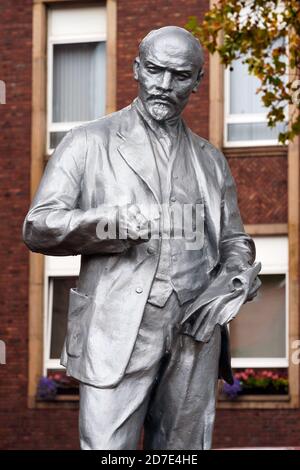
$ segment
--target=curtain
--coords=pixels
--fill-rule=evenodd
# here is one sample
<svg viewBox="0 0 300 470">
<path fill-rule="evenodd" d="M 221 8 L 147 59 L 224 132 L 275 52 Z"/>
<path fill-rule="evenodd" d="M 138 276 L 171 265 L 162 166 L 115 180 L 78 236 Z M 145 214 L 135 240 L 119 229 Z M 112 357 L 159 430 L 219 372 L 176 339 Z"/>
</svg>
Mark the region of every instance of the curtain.
<svg viewBox="0 0 300 470">
<path fill-rule="evenodd" d="M 230 333 L 232 352 L 232 357 L 275 357 L 285 357 L 286 335 L 286 296 L 285 294 L 286 282 L 284 273 L 273 275 L 260 275 L 262 285 L 256 298 L 252 301 L 243 305 L 238 315 L 230 325 Z"/>
<path fill-rule="evenodd" d="M 106 61 L 105 42 L 92 42 L 88 43 L 60 44 L 54 45 L 53 64 L 53 122 L 65 122 L 88 121 L 104 115 L 105 111 L 105 77 Z"/>
</svg>

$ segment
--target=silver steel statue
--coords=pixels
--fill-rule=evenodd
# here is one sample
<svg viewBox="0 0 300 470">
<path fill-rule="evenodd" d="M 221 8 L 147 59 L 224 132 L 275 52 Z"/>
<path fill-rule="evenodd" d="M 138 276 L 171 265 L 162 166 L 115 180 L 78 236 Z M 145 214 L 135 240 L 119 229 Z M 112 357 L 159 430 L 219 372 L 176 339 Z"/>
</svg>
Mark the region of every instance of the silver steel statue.
<svg viewBox="0 0 300 470">
<path fill-rule="evenodd" d="M 50 159 L 23 226 L 23 238 L 30 250 L 48 255 L 82 255 L 78 286 L 70 290 L 67 335 L 61 362 L 67 369 L 67 373 L 80 381 L 80 441 L 82 449 L 137 449 L 143 426 L 145 449 L 207 449 L 211 447 L 218 377 L 232 381 L 227 323 L 234 318 L 242 304 L 255 296 L 261 282 L 257 277 L 261 265 L 255 261 L 255 249 L 253 241 L 244 231 L 237 203 L 235 185 L 223 154 L 207 141 L 193 133 L 180 117 L 191 94 L 196 92 L 203 74 L 203 53 L 199 42 L 187 31 L 178 27 L 169 26 L 150 32 L 140 44 L 139 55 L 134 62 L 134 77 L 139 83 L 138 97 L 127 107 L 115 113 L 80 126 L 68 132 Z"/>
</svg>

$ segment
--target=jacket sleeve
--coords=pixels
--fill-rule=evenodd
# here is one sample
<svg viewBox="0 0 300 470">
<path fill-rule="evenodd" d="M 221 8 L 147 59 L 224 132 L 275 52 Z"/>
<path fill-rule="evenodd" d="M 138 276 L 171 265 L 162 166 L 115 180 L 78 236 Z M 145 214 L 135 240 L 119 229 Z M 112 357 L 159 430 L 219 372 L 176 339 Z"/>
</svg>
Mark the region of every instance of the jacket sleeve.
<svg viewBox="0 0 300 470">
<path fill-rule="evenodd" d="M 79 208 L 78 205 L 85 165 L 87 147 L 86 138 L 86 131 L 81 127 L 69 132 L 58 146 L 48 162 L 40 184 L 24 221 L 22 233 L 24 242 L 31 251 L 37 252 L 48 255 L 71 255 L 86 254 L 119 253 L 127 249 L 126 240 L 100 240 L 97 236 L 96 230 L 99 220 L 103 223 L 109 222 L 114 215 L 114 208 L 100 207 L 91 208 L 85 211 Z"/>
<path fill-rule="evenodd" d="M 220 246 L 221 262 L 225 263 L 230 259 L 238 259 L 242 265 L 247 265 L 252 264 L 255 260 L 256 252 L 254 243 L 251 237 L 245 233 L 238 206 L 237 197 L 236 186 L 229 167 L 225 157 L 221 154 L 223 166 L 224 184 L 222 193 L 221 212 L 221 233 Z"/>
</svg>

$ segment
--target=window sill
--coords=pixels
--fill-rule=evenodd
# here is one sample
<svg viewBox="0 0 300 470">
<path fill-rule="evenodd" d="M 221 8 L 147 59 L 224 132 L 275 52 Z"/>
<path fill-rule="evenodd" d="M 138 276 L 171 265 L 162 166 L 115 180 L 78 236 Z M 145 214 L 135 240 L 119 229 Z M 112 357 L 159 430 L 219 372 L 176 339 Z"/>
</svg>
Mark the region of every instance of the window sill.
<svg viewBox="0 0 300 470">
<path fill-rule="evenodd" d="M 254 409 L 293 408 L 297 407 L 297 405 L 293 404 L 290 395 L 242 395 L 233 400 L 222 397 L 219 398 L 217 404 L 217 409 Z M 79 395 L 59 395 L 52 401 L 35 400 L 31 407 L 31 408 L 42 409 L 64 408 L 65 409 L 78 409 L 79 405 Z"/>
<path fill-rule="evenodd" d="M 55 409 L 59 408 L 68 409 L 78 409 L 79 405 L 79 394 L 77 395 L 59 395 L 54 398 L 56 399 L 50 400 L 39 400 L 37 399 L 29 400 L 29 406 L 30 408 L 41 409 L 50 409 L 55 408 Z"/>
<path fill-rule="evenodd" d="M 277 145 L 273 146 L 269 146 L 233 147 L 224 147 L 222 150 L 224 154 L 227 158 L 241 158 L 246 157 L 250 158 L 271 157 L 283 157 L 287 158 L 288 152 L 288 147 L 283 145 Z"/>
<path fill-rule="evenodd" d="M 217 405 L 217 409 L 255 409 L 253 408 L 261 409 L 284 408 L 294 408 L 298 406 L 292 402 L 290 395 L 283 395 L 244 395 L 240 396 L 233 400 L 228 399 L 224 397 L 219 397 Z"/>
</svg>

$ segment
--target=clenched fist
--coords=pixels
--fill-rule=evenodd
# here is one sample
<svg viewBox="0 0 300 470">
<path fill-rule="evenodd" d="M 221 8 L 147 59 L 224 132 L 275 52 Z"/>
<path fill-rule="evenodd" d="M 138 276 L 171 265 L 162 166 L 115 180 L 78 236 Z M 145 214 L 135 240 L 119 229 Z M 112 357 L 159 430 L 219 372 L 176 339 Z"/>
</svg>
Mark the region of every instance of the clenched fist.
<svg viewBox="0 0 300 470">
<path fill-rule="evenodd" d="M 141 212 L 138 206 L 134 204 L 128 204 L 123 206 L 118 207 L 117 216 L 117 232 L 118 238 L 128 240 L 131 244 L 135 244 L 140 243 L 147 241 L 150 237 L 150 233 L 149 222 L 146 218 Z"/>
</svg>

